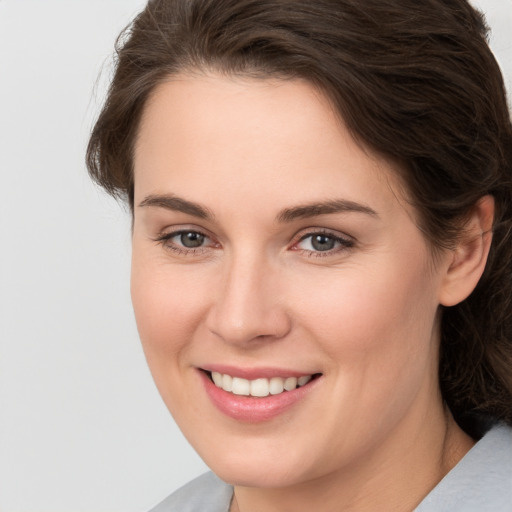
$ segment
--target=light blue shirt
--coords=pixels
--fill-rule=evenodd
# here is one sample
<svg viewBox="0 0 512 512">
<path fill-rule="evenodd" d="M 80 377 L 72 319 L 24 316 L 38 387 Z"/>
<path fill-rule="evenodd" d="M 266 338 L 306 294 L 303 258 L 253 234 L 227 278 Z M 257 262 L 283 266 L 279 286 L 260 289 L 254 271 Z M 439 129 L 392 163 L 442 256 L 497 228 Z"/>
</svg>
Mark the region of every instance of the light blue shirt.
<svg viewBox="0 0 512 512">
<path fill-rule="evenodd" d="M 501 424 L 490 429 L 432 491 L 427 495 L 414 512 L 512 512 L 512 428 Z M 210 472 L 195 479 L 179 489 L 149 512 L 228 512 L 234 489 Z"/>
</svg>

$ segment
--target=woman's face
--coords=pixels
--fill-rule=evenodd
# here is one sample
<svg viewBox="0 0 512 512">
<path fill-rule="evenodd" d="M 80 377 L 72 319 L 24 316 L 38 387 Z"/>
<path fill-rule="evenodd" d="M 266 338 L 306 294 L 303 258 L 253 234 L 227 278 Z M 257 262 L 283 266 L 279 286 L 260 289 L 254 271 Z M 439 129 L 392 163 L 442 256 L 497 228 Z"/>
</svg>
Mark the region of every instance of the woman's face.
<svg viewBox="0 0 512 512">
<path fill-rule="evenodd" d="M 132 296 L 138 327 L 149 366 L 164 401 L 191 444 L 220 477 L 234 483 L 257 486 L 285 486 L 353 468 L 364 461 L 386 460 L 400 442 L 416 440 L 440 403 L 437 381 L 438 335 L 438 298 L 443 282 L 443 262 L 434 265 L 427 245 L 414 220 L 414 213 L 402 198 L 392 164 L 359 146 L 335 116 L 324 96 L 305 82 L 245 79 L 211 75 L 177 77 L 159 86 L 146 106 L 135 151 L 135 197 L 133 243 Z"/>
</svg>

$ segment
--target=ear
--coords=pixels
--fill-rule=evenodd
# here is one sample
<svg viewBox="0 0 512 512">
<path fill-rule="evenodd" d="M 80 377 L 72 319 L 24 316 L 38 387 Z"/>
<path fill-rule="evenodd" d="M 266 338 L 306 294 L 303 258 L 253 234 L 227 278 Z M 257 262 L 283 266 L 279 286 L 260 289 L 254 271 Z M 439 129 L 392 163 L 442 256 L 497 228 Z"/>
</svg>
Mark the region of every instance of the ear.
<svg viewBox="0 0 512 512">
<path fill-rule="evenodd" d="M 448 266 L 441 285 L 439 303 L 445 306 L 452 306 L 458 304 L 469 296 L 476 286 L 484 271 L 488 256 L 492 239 L 492 228 L 494 216 L 494 198 L 487 194 L 476 203 L 465 226 L 463 235 L 455 248 L 449 254 Z"/>
</svg>

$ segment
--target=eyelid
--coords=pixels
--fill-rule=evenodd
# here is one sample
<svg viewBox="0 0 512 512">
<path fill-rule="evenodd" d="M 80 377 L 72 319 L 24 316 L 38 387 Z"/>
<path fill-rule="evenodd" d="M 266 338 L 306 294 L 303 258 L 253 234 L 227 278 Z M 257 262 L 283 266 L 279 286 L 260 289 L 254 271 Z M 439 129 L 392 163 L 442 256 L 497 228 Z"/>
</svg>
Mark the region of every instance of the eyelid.
<svg viewBox="0 0 512 512">
<path fill-rule="evenodd" d="M 294 236 L 289 248 L 291 250 L 318 257 L 334 255 L 339 252 L 348 250 L 354 246 L 356 242 L 354 238 L 346 234 L 332 229 L 311 227 L 303 229 Z M 164 229 L 152 240 L 165 248 L 184 255 L 196 255 L 213 248 L 217 248 L 221 245 L 209 231 L 197 226 L 185 225 L 180 225 L 176 226 L 169 226 Z M 323 235 L 331 238 L 339 245 L 335 248 L 323 251 L 299 248 L 297 245 L 304 240 L 315 235 Z M 205 245 L 193 248 L 171 242 L 173 238 L 185 233 L 192 233 L 198 233 L 210 242 Z"/>
<path fill-rule="evenodd" d="M 321 257 L 332 255 L 351 248 L 355 245 L 356 241 L 353 237 L 327 228 L 308 228 L 296 234 L 290 248 L 298 252 L 301 251 L 308 254 Z M 336 248 L 325 251 L 317 251 L 297 248 L 297 245 L 304 240 L 315 235 L 322 235 L 330 237 L 341 245 Z"/>
<path fill-rule="evenodd" d="M 213 236 L 206 230 L 196 226 L 182 225 L 180 226 L 174 226 L 165 228 L 152 240 L 155 242 L 162 245 L 166 249 L 172 250 L 180 254 L 185 254 L 196 255 L 209 249 L 214 248 L 219 246 L 218 242 L 216 242 Z M 202 236 L 211 243 L 200 247 L 190 248 L 171 242 L 171 239 L 185 233 L 196 233 Z"/>
<path fill-rule="evenodd" d="M 334 229 L 327 228 L 323 227 L 316 227 L 315 226 L 301 229 L 298 233 L 294 235 L 292 243 L 296 243 L 308 237 L 313 235 L 320 234 L 328 236 L 348 242 L 355 243 L 355 238 L 347 234 Z"/>
<path fill-rule="evenodd" d="M 176 235 L 181 233 L 192 232 L 200 234 L 210 239 L 215 239 L 215 236 L 208 230 L 202 227 L 192 224 L 177 224 L 175 225 L 168 225 L 161 229 L 159 229 L 158 234 L 153 238 L 168 238 Z"/>
</svg>

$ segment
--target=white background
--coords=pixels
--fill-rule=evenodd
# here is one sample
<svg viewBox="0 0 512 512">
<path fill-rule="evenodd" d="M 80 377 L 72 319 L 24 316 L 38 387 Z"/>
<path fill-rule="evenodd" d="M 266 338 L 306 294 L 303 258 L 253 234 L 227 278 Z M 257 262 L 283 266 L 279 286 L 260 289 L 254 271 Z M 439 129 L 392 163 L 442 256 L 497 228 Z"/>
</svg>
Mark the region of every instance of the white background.
<svg viewBox="0 0 512 512">
<path fill-rule="evenodd" d="M 141 512 L 151 507 L 168 493 L 205 469 L 171 420 L 153 384 L 140 349 L 129 298 L 129 214 L 89 182 L 83 161 L 88 132 L 104 94 L 115 37 L 141 7 L 144 0 L 0 0 L 0 512 Z M 512 89 L 512 0 L 481 0 L 475 3 L 487 12 L 493 31 L 492 44 Z"/>
</svg>

